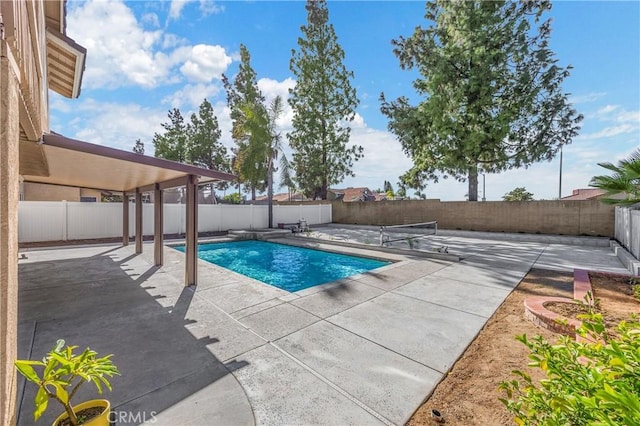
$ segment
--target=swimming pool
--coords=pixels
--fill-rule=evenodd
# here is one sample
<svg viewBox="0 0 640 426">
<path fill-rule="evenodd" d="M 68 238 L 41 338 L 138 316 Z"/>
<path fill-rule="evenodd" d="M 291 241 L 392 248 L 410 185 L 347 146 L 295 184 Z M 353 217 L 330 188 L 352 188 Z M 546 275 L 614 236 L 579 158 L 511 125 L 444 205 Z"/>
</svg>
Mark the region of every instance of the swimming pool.
<svg viewBox="0 0 640 426">
<path fill-rule="evenodd" d="M 263 241 L 245 240 L 231 242 L 202 244 L 198 244 L 198 257 L 204 260 L 287 291 L 293 292 L 354 275 L 384 266 L 390 263 L 382 261 L 310 249 Z M 185 246 L 174 247 L 184 252 Z"/>
</svg>

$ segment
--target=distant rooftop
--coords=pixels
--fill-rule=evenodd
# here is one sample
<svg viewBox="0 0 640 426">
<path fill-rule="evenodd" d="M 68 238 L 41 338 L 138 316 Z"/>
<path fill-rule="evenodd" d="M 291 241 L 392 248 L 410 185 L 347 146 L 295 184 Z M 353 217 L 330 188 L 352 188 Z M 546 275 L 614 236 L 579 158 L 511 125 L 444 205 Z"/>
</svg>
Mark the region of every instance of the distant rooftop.
<svg viewBox="0 0 640 426">
<path fill-rule="evenodd" d="M 279 193 L 273 195 L 273 200 L 278 202 L 297 201 L 308 201 L 308 198 L 304 197 L 304 195 L 300 193 Z M 256 197 L 256 201 L 265 201 L 269 199 L 267 195 L 262 196 Z"/>
<path fill-rule="evenodd" d="M 574 189 L 572 195 L 564 197 L 562 197 L 562 200 L 589 200 L 597 198 L 605 194 L 604 190 L 593 188 L 588 188 L 586 189 Z"/>
</svg>

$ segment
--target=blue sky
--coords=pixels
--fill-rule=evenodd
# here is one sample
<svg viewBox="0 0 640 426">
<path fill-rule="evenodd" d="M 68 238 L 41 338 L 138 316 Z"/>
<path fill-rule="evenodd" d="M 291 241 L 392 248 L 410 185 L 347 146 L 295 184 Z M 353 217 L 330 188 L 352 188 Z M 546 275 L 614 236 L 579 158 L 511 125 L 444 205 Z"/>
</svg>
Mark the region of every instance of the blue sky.
<svg viewBox="0 0 640 426">
<path fill-rule="evenodd" d="M 138 137 L 144 142 L 148 155 L 153 153 L 153 132 L 159 132 L 170 108 L 177 107 L 188 117 L 206 96 L 214 106 L 223 132 L 222 141 L 232 147 L 226 97 L 219 77 L 223 73 L 233 77 L 237 71 L 239 44 L 248 46 L 261 89 L 267 98 L 286 95 L 295 82 L 289 68 L 289 60 L 306 19 L 305 2 L 237 1 L 226 2 L 184 1 L 129 1 L 68 1 L 67 34 L 89 50 L 80 99 L 68 100 L 51 92 L 51 129 L 64 135 L 94 143 L 130 150 Z M 640 2 L 565 2 L 555 2 L 549 16 L 553 18 L 551 45 L 561 65 L 572 65 L 574 69 L 564 85 L 578 111 L 585 116 L 581 133 L 564 151 L 562 195 L 569 195 L 574 188 L 586 188 L 591 176 L 605 172 L 596 163 L 622 159 L 640 145 Z M 352 132 L 352 141 L 365 147 L 365 157 L 354 166 L 356 177 L 347 179 L 335 187 L 366 186 L 376 190 L 388 179 L 395 187 L 399 177 L 411 164 L 393 135 L 386 131 L 386 118 L 380 113 L 378 97 L 383 91 L 389 100 L 404 95 L 417 100 L 410 84 L 418 74 L 401 70 L 389 42 L 400 35 L 409 36 L 417 25 L 424 25 L 424 2 L 382 1 L 329 1 L 330 20 L 346 55 L 345 65 L 356 74 L 352 84 L 356 88 L 360 102 Z M 524 186 L 538 199 L 551 199 L 558 196 L 559 158 L 523 169 L 486 176 L 486 200 L 496 200 L 515 187 Z M 426 196 L 443 200 L 464 200 L 467 185 L 449 179 L 427 186 Z M 289 109 L 278 123 L 285 134 L 290 127 L 292 114 Z"/>
</svg>

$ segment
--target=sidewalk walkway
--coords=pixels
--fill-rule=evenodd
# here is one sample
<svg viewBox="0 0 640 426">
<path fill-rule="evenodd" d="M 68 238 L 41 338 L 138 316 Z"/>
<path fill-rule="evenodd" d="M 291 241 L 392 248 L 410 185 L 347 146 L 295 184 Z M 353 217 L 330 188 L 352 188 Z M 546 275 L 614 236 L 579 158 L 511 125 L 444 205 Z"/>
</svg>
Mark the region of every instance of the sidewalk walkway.
<svg viewBox="0 0 640 426">
<path fill-rule="evenodd" d="M 82 347 L 89 345 L 100 353 L 112 353 L 123 375 L 113 380 L 114 391 L 108 396 L 118 416 L 141 412 L 157 425 L 250 424 L 404 424 L 478 333 L 483 325 L 532 266 L 568 270 L 575 267 L 625 273 L 624 269 L 609 248 L 479 239 L 450 235 L 449 246 L 464 253 L 467 258 L 458 263 L 394 254 L 383 254 L 397 263 L 330 284 L 289 293 L 201 261 L 199 265 L 199 284 L 196 289 L 183 288 L 183 254 L 166 247 L 164 268 L 151 267 L 152 249 L 145 245 L 145 254 L 136 257 L 132 249 L 115 246 L 29 251 L 27 260 L 20 262 L 20 356 L 39 358 L 59 337 Z M 30 425 L 34 388 L 27 386 L 18 423 Z M 356 253 L 367 249 L 341 248 Z M 48 415 L 54 416 L 55 406 Z"/>
</svg>

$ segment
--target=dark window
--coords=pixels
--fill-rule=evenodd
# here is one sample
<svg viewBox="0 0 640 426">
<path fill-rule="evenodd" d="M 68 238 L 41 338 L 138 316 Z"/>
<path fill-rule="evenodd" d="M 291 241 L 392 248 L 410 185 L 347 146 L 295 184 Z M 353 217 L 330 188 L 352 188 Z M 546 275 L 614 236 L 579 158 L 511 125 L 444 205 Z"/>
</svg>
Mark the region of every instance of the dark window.
<svg viewBox="0 0 640 426">
<path fill-rule="evenodd" d="M 80 201 L 83 202 L 97 202 L 96 197 L 80 197 Z"/>
</svg>

